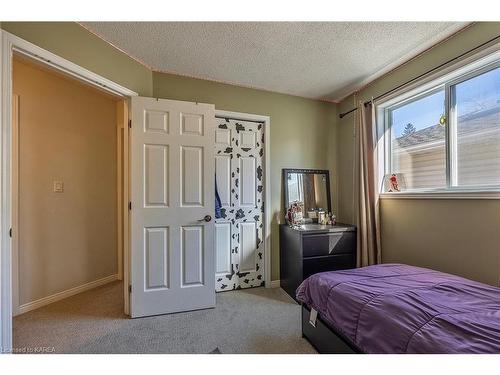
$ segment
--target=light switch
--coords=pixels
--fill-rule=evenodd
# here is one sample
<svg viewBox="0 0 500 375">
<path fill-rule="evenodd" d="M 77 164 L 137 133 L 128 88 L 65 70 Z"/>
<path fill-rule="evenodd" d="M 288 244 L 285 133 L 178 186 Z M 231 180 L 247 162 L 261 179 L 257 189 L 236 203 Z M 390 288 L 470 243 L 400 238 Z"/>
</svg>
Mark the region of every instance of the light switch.
<svg viewBox="0 0 500 375">
<path fill-rule="evenodd" d="M 58 193 L 62 193 L 64 190 L 64 183 L 61 181 L 54 181 L 54 185 L 53 191 Z"/>
</svg>

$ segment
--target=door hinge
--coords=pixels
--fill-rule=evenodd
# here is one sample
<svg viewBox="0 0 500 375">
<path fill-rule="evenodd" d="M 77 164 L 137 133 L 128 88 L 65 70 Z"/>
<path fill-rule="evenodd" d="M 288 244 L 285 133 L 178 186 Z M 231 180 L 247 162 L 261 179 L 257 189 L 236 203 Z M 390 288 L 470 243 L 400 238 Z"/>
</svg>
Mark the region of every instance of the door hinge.
<svg viewBox="0 0 500 375">
<path fill-rule="evenodd" d="M 9 237 L 12 238 L 12 228 L 10 228 L 9 231 Z"/>
<path fill-rule="evenodd" d="M 130 119 L 128 121 L 128 127 L 131 128 L 132 127 L 132 123 Z"/>
<path fill-rule="evenodd" d="M 132 293 L 132 285 L 129 285 L 128 289 L 129 293 Z"/>
<path fill-rule="evenodd" d="M 129 202 L 129 210 L 133 209 L 132 208 L 132 204 L 130 200 Z"/>
</svg>

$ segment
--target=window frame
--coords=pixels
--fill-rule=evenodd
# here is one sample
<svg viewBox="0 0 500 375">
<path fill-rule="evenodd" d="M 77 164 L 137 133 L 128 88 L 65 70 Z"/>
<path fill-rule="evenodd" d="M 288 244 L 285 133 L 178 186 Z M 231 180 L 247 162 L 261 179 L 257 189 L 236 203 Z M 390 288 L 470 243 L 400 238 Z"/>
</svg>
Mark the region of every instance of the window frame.
<svg viewBox="0 0 500 375">
<path fill-rule="evenodd" d="M 472 56 L 467 57 L 459 62 L 444 68 L 439 72 L 421 79 L 414 83 L 374 102 L 377 121 L 378 146 L 377 157 L 383 163 L 379 163 L 378 176 L 379 193 L 381 198 L 444 198 L 500 199 L 500 185 L 457 186 L 457 134 L 456 130 L 457 122 L 455 114 L 456 103 L 452 90 L 459 84 L 500 67 L 500 42 Z M 383 192 L 383 178 L 392 171 L 392 134 L 391 111 L 444 89 L 445 99 L 445 148 L 446 188 L 432 188 L 412 189 L 401 192 Z"/>
</svg>

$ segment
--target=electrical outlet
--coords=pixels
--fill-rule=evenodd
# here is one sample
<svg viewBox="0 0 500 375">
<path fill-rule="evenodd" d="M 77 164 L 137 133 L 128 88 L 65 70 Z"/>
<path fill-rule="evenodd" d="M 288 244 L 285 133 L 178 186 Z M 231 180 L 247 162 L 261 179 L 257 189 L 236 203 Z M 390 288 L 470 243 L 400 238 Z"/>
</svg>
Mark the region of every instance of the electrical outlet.
<svg viewBox="0 0 500 375">
<path fill-rule="evenodd" d="M 64 183 L 61 181 L 54 181 L 53 186 L 53 191 L 59 193 L 65 192 L 64 191 Z"/>
</svg>

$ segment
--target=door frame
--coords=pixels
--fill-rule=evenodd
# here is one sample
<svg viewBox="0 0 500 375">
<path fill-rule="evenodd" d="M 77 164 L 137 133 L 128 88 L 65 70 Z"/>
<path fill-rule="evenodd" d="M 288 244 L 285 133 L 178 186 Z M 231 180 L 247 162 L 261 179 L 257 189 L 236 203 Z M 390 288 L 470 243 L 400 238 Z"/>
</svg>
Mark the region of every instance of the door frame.
<svg viewBox="0 0 500 375">
<path fill-rule="evenodd" d="M 9 233 L 12 227 L 13 219 L 12 199 L 13 183 L 12 175 L 13 169 L 13 130 L 12 126 L 13 112 L 12 104 L 13 100 L 12 85 L 12 61 L 14 52 L 22 54 L 45 64 L 67 75 L 103 90 L 119 96 L 126 100 L 139 94 L 131 90 L 86 69 L 38 46 L 5 31 L 0 29 L 0 81 L 1 93 L 0 110 L 1 114 L 0 121 L 0 166 L 1 170 L 0 179 L 0 353 L 9 353 L 12 349 L 12 318 L 13 301 L 12 278 L 13 252 L 12 241 Z M 124 295 L 128 297 L 128 281 L 129 273 L 125 267 L 124 278 Z M 128 266 L 129 248 L 124 248 L 124 266 Z"/>
<path fill-rule="evenodd" d="M 244 121 L 261 122 L 264 126 L 264 159 L 263 163 L 264 167 L 264 236 L 264 279 L 266 288 L 276 287 L 278 285 L 273 285 L 271 278 L 271 206 L 270 208 L 271 196 L 270 169 L 271 169 L 270 156 L 270 126 L 271 124 L 269 116 L 252 114 L 215 109 L 215 117 L 223 118 L 227 118 Z"/>
</svg>

